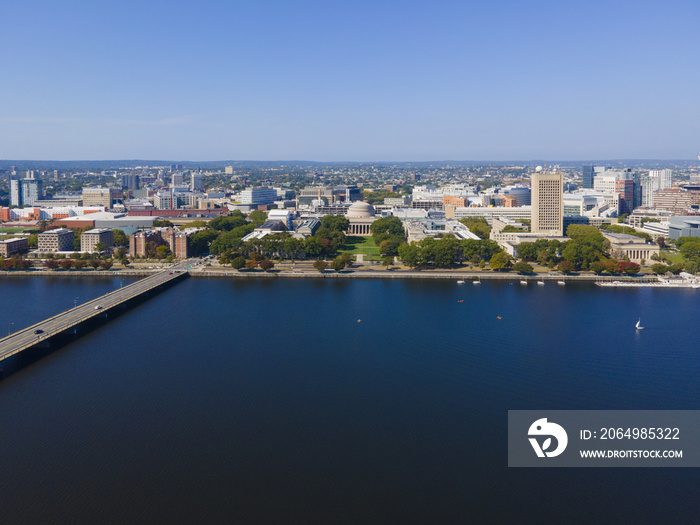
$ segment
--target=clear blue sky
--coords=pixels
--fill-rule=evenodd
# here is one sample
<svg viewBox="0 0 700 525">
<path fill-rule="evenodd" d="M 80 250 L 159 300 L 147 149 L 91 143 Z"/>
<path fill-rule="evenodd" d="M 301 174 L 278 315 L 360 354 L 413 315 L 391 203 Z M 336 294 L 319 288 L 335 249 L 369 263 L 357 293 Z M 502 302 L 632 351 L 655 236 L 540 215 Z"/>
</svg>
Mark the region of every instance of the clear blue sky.
<svg viewBox="0 0 700 525">
<path fill-rule="evenodd" d="M 651 158 L 691 158 L 700 152 L 700 3 L 696 0 L 517 1 L 427 0 L 168 1 L 158 0 L 1 0 L 0 7 L 0 159 L 72 160 L 76 159 L 269 160 L 372 161 Z"/>
</svg>

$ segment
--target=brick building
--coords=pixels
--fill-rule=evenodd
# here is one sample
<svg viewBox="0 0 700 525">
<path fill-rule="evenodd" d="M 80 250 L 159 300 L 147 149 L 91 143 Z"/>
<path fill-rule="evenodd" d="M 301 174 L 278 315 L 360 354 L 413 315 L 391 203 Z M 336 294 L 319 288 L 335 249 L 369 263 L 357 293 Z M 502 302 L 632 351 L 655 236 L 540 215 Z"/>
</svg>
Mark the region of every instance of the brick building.
<svg viewBox="0 0 700 525">
<path fill-rule="evenodd" d="M 6 258 L 11 256 L 15 254 L 26 253 L 29 249 L 28 244 L 28 240 L 25 236 L 21 238 L 16 238 L 5 240 L 0 241 L 0 257 Z"/>
</svg>

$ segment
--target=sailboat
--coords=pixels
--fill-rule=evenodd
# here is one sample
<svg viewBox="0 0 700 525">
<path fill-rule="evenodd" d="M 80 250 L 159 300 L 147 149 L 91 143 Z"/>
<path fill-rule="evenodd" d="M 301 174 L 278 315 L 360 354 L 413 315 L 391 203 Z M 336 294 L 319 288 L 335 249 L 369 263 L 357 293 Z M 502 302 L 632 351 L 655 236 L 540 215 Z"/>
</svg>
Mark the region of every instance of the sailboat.
<svg viewBox="0 0 700 525">
<path fill-rule="evenodd" d="M 645 327 L 641 326 L 641 319 L 639 319 L 635 326 L 637 330 L 643 330 L 644 328 Z"/>
</svg>

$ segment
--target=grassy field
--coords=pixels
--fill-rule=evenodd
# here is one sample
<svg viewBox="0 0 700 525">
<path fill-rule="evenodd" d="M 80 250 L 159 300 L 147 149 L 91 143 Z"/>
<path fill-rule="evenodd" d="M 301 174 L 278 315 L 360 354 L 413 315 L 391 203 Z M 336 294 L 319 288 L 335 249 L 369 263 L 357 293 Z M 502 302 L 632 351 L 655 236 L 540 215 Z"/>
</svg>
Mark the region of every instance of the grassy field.
<svg viewBox="0 0 700 525">
<path fill-rule="evenodd" d="M 338 252 L 347 252 L 353 254 L 353 255 L 362 254 L 366 256 L 370 256 L 374 259 L 380 258 L 379 250 L 372 237 L 352 236 L 348 236 L 345 245 Z"/>
<path fill-rule="evenodd" d="M 0 233 L 7 233 L 12 234 L 25 232 L 37 232 L 41 229 L 38 228 L 22 227 L 8 227 L 4 228 L 0 228 Z"/>
<path fill-rule="evenodd" d="M 679 253 L 671 253 L 667 251 L 663 250 L 662 250 L 660 255 L 662 258 L 669 259 L 671 260 L 673 264 L 682 263 L 684 262 L 683 256 Z"/>
</svg>

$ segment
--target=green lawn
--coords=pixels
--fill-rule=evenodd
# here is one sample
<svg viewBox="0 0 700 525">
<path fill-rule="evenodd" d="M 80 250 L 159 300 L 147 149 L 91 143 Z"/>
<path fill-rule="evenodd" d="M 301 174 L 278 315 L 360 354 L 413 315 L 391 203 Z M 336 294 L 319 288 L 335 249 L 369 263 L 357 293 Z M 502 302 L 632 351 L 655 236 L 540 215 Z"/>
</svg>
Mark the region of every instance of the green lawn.
<svg viewBox="0 0 700 525">
<path fill-rule="evenodd" d="M 12 234 L 25 232 L 37 232 L 41 229 L 38 228 L 24 227 L 8 227 L 4 228 L 0 228 L 0 233 L 7 233 Z"/>
<path fill-rule="evenodd" d="M 338 252 L 347 252 L 353 254 L 362 254 L 379 258 L 379 250 L 372 237 L 352 236 L 347 236 L 346 243 Z"/>
<path fill-rule="evenodd" d="M 683 256 L 679 253 L 671 253 L 667 251 L 663 250 L 662 249 L 661 254 L 660 253 L 661 258 L 667 258 L 671 260 L 673 264 L 681 263 L 685 262 Z"/>
</svg>

